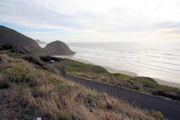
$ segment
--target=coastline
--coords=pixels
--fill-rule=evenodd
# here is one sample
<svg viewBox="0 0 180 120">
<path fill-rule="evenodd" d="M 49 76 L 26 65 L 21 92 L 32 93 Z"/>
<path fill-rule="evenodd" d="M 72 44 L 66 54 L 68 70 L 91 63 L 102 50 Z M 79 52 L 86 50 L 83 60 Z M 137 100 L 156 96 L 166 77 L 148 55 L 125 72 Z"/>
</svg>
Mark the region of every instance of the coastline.
<svg viewBox="0 0 180 120">
<path fill-rule="evenodd" d="M 137 73 L 127 71 L 119 70 L 112 68 L 108 66 L 100 66 L 104 68 L 109 72 L 112 73 L 119 73 L 124 74 L 135 77 L 141 77 L 136 74 Z M 156 78 L 153 78 L 155 81 L 162 85 L 165 85 L 173 87 L 180 88 L 180 83 L 169 82 L 167 81 Z M 73 57 L 73 56 L 60 55 L 56 55 L 53 57 L 57 57 L 70 59 L 76 61 L 81 62 L 86 64 L 97 65 L 97 64 L 92 63 L 86 60 L 78 59 Z M 142 76 L 145 77 L 147 76 Z"/>
</svg>

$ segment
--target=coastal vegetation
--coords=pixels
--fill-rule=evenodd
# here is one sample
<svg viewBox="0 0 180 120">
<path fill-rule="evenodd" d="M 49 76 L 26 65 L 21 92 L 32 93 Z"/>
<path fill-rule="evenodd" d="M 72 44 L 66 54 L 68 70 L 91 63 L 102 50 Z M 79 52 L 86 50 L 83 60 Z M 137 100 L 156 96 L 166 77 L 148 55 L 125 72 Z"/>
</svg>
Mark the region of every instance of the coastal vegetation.
<svg viewBox="0 0 180 120">
<path fill-rule="evenodd" d="M 66 67 L 67 74 L 71 76 L 79 77 L 85 79 L 103 83 L 114 86 L 122 87 L 128 89 L 153 95 L 162 97 L 168 99 L 179 101 L 180 101 L 180 89 L 168 86 L 158 84 L 154 79 L 147 77 L 134 77 L 127 75 L 119 73 L 112 73 L 108 72 L 105 68 L 99 66 L 88 64 L 87 64 L 72 60 L 59 58 L 62 60 L 53 65 L 57 68 L 57 69 L 62 67 L 62 65 L 65 65 Z"/>
<path fill-rule="evenodd" d="M 130 119 L 166 119 L 160 112 L 152 110 L 142 110 L 129 104 L 124 101 L 120 99 L 108 96 L 106 93 L 100 93 L 96 91 L 86 88 L 78 84 L 63 79 L 59 73 L 60 71 L 52 66 L 41 60 L 41 59 L 46 57 L 37 58 L 39 57 L 32 55 L 28 58 L 29 54 L 26 55 L 18 53 L 15 54 L 8 50 L 5 51 L 1 51 L 0 56 L 0 116 L 3 120 L 14 119 L 23 120 L 21 119 L 30 120 L 35 119 L 40 116 L 44 120 L 85 120 L 107 120 Z M 96 72 L 103 71 L 105 72 L 105 70 L 100 68 L 95 68 Z M 62 60 L 59 58 L 57 64 Z M 94 69 L 93 67 L 89 67 L 90 70 Z M 52 68 L 55 70 L 49 69 L 47 68 Z M 14 54 L 14 56 L 11 55 Z"/>
</svg>

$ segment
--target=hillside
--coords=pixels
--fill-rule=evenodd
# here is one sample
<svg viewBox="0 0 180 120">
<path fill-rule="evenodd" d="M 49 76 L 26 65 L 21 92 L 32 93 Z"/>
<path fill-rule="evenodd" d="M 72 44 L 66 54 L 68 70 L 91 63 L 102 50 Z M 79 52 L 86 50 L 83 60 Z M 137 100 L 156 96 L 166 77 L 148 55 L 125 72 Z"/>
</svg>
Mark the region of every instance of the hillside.
<svg viewBox="0 0 180 120">
<path fill-rule="evenodd" d="M 31 120 L 35 119 L 39 117 L 43 120 L 120 120 L 124 119 L 129 120 L 135 119 L 134 120 L 142 119 L 140 120 L 159 119 L 164 120 L 163 115 L 159 112 L 152 110 L 142 110 L 129 104 L 121 99 L 111 97 L 104 93 L 100 93 L 96 91 L 91 90 L 73 82 L 68 81 L 60 76 L 61 70 L 48 64 L 43 61 L 41 56 L 34 56 L 33 54 L 29 54 L 11 53 L 11 51 L 5 50 L 0 50 L 0 119 L 6 120 L 10 120 L 15 119 L 20 120 L 24 119 L 27 120 Z M 63 61 L 60 59 L 56 59 L 56 61 Z M 95 69 L 93 70 L 99 70 L 99 68 Z M 104 71 L 103 69 L 100 71 Z"/>
<path fill-rule="evenodd" d="M 102 67 L 89 64 L 87 64 L 72 60 L 64 59 L 61 58 L 62 60 L 58 62 L 57 61 L 54 65 L 58 70 L 58 68 L 62 68 L 63 65 L 66 64 L 66 74 L 70 76 L 74 76 L 76 77 L 85 79 L 106 84 L 113 86 L 120 87 L 132 90 L 138 92 L 148 94 L 150 94 L 154 96 L 158 96 L 164 98 L 176 101 L 180 101 L 180 89 L 172 87 L 159 84 L 154 80 L 152 78 L 144 77 L 135 77 L 119 73 L 109 73 L 106 69 Z"/>
<path fill-rule="evenodd" d="M 3 26 L 0 26 L 0 46 L 7 45 L 7 44 L 10 45 L 21 48 L 30 49 L 39 49 L 40 47 L 34 40 L 16 31 Z"/>
<path fill-rule="evenodd" d="M 35 54 L 39 54 L 60 55 L 73 55 L 74 53 L 66 44 L 60 41 L 56 41 L 49 44 L 44 48 L 41 48 L 38 44 L 38 43 L 42 44 L 42 42 L 40 40 L 36 40 L 36 41 L 31 38 L 28 37 L 16 31 L 6 27 L 2 26 L 0 26 L 0 49 L 13 49 L 13 51 L 20 51 L 22 53 L 27 53 L 26 49 L 27 50 L 31 50 L 29 51 Z M 43 42 L 43 44 L 44 46 L 45 42 Z"/>
<path fill-rule="evenodd" d="M 52 55 L 72 55 L 75 53 L 71 50 L 70 49 L 66 44 L 61 41 L 55 41 L 49 44 L 44 48 L 47 54 Z"/>
</svg>

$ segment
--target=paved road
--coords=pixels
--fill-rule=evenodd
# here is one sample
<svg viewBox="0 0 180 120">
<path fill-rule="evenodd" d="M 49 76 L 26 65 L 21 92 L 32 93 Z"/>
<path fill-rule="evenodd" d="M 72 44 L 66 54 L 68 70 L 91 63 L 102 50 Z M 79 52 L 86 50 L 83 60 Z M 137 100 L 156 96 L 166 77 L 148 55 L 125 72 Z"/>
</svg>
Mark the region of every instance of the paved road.
<svg viewBox="0 0 180 120">
<path fill-rule="evenodd" d="M 81 84 L 92 89 L 94 89 L 101 92 L 105 92 L 110 95 L 112 96 L 119 97 L 125 100 L 130 103 L 134 103 L 135 102 L 137 106 L 143 109 L 144 108 L 157 110 L 162 112 L 165 116 L 166 117 L 170 120 L 180 120 L 180 103 L 166 100 L 161 98 L 144 94 L 140 93 L 139 93 L 122 88 L 113 86 L 111 86 L 104 84 L 96 82 L 83 79 L 69 76 L 65 76 L 64 78 L 68 80 L 76 82 Z"/>
</svg>

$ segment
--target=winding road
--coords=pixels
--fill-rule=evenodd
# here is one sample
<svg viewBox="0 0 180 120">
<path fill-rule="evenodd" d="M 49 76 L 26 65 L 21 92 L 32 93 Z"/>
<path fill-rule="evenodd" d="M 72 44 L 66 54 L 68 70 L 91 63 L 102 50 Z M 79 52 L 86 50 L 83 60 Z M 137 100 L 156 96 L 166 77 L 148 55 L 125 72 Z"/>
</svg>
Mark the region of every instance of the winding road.
<svg viewBox="0 0 180 120">
<path fill-rule="evenodd" d="M 168 120 L 180 120 L 180 103 L 163 99 L 159 97 L 148 95 L 136 92 L 126 89 L 118 87 L 113 86 L 109 86 L 109 85 L 97 82 L 87 80 L 80 78 L 69 76 L 64 76 L 65 79 L 76 82 L 92 89 L 94 89 L 100 92 L 105 92 L 110 95 L 112 96 L 121 98 L 125 100 L 129 103 L 135 103 L 135 105 L 143 109 L 144 108 L 157 110 L 162 112 Z"/>
</svg>

